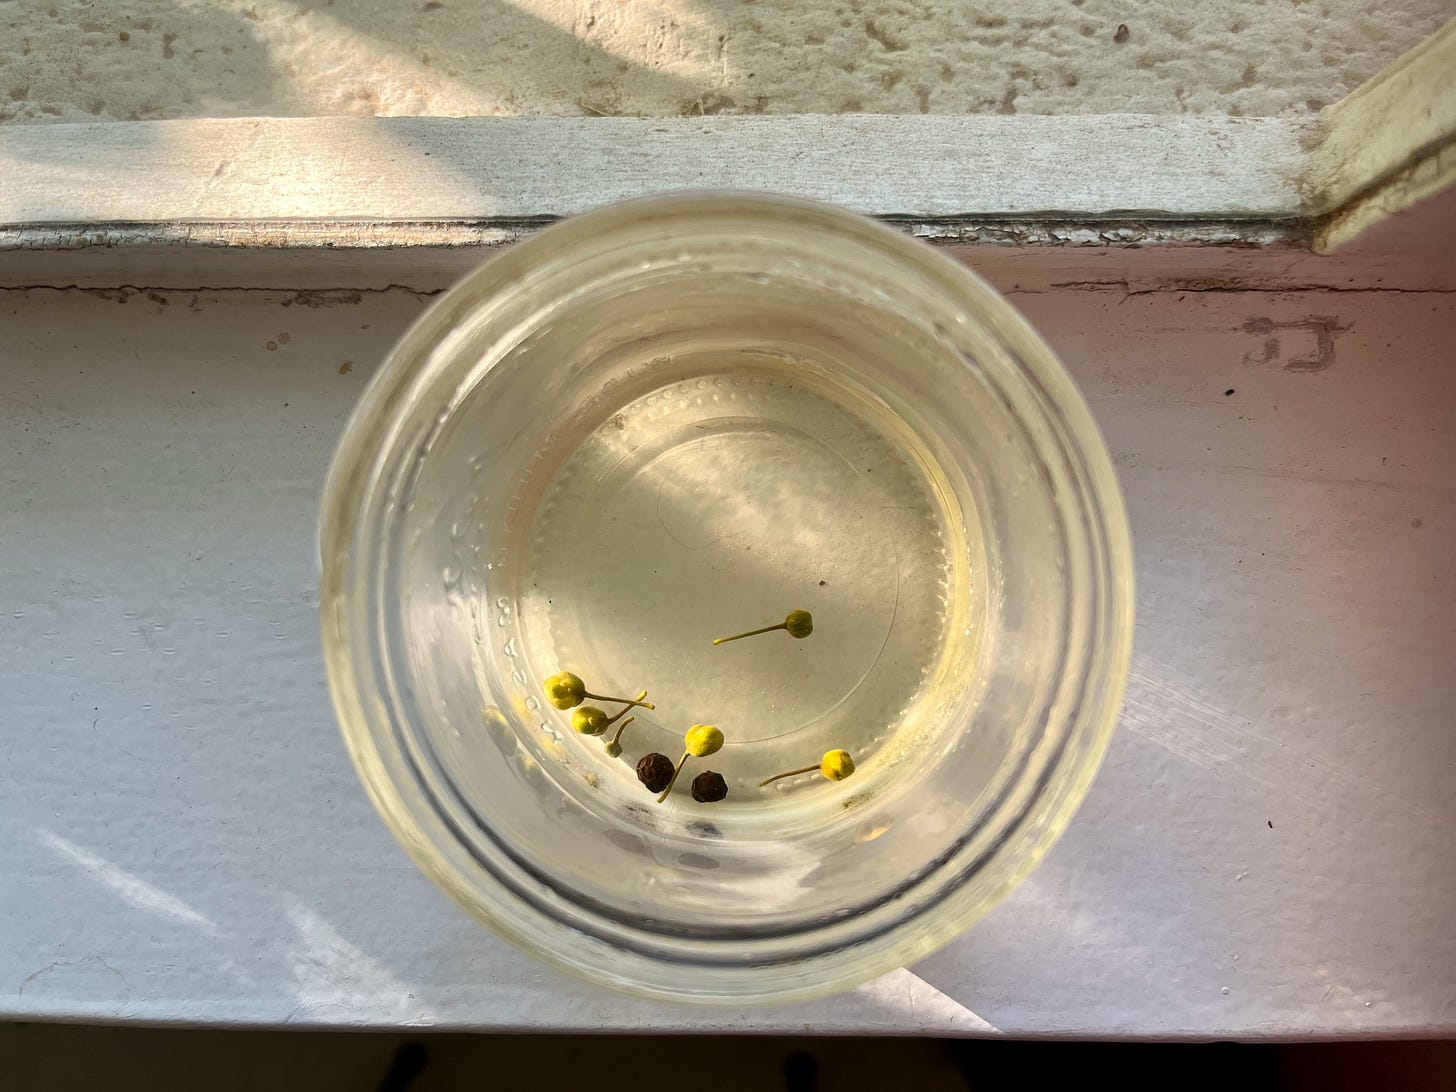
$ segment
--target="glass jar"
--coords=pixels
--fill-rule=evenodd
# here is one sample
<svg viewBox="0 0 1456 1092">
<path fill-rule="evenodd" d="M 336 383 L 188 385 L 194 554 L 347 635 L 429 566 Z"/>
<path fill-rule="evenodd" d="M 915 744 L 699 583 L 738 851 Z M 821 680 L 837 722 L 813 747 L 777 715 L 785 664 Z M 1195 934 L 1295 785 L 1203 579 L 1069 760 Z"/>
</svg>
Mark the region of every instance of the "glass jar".
<svg viewBox="0 0 1456 1092">
<path fill-rule="evenodd" d="M 492 259 L 429 308 L 394 349 L 360 401 L 329 472 L 321 520 L 323 637 L 332 692 L 348 745 L 374 802 L 416 862 L 460 903 L 524 950 L 590 980 L 651 997 L 736 1004 L 821 996 L 926 956 L 976 920 L 1044 855 L 1085 793 L 1112 732 L 1130 659 L 1133 593 L 1129 531 L 1110 460 L 1084 403 L 1052 353 L 1011 306 L 965 267 L 885 226 L 821 203 L 746 194 L 682 194 L 610 206 L 551 227 Z M 602 745 L 544 699 L 543 679 L 566 668 L 595 692 L 630 697 L 647 688 L 656 709 L 633 708 L 616 758 Z M 715 722 L 728 742 L 715 756 L 688 759 L 681 783 L 662 805 L 635 777 L 635 761 L 651 751 L 678 760 L 686 728 Z M 801 640 L 781 630 L 717 646 L 712 638 L 778 622 L 792 608 L 812 611 L 815 631 Z M 832 747 L 855 755 L 854 776 L 833 781 L 813 769 Z M 726 779 L 726 800 L 696 801 L 687 783 L 710 769 Z M 781 770 L 809 772 L 760 785 Z"/>
</svg>

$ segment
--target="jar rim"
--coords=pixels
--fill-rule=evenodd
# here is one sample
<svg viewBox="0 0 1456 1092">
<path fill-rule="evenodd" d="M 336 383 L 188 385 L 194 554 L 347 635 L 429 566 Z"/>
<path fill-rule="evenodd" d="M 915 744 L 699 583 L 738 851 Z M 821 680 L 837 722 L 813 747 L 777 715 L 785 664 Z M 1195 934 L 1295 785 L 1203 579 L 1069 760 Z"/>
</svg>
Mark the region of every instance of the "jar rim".
<svg viewBox="0 0 1456 1092">
<path fill-rule="evenodd" d="M 477 269 L 426 311 L 395 347 L 368 387 L 340 440 L 325 488 L 320 525 L 322 636 L 331 691 L 349 751 L 377 808 L 418 865 L 465 907 L 522 949 L 561 968 L 629 992 L 662 999 L 731 1003 L 800 1000 L 837 991 L 924 956 L 952 939 L 983 914 L 1043 857 L 1070 820 L 1096 773 L 1118 713 L 1131 655 L 1133 594 L 1130 534 L 1112 463 L 1086 404 L 1062 365 L 1019 313 L 970 269 L 883 224 L 829 205 L 794 198 L 729 192 L 690 192 L 623 202 L 555 224 Z M 641 952 L 615 971 L 593 957 L 610 938 L 582 927 L 571 906 L 553 917 L 469 850 L 429 794 L 381 703 L 367 699 L 379 686 L 368 629 L 367 576 L 386 469 L 409 441 L 404 419 L 448 361 L 449 332 L 475 311 L 579 261 L 584 249 L 600 254 L 644 234 L 670 242 L 676 231 L 742 224 L 783 225 L 842 244 L 849 241 L 919 274 L 959 299 L 1004 348 L 1051 421 L 1069 462 L 1089 544 L 1093 634 L 1062 735 L 1026 808 L 1001 830 L 999 840 L 951 877 L 931 913 L 901 920 L 870 938 L 835 943 L 844 932 L 826 923 L 817 950 L 798 959 L 683 961 Z M 1006 867 L 993 878 L 981 873 L 997 860 Z M 989 881 L 972 890 L 970 875 Z"/>
</svg>

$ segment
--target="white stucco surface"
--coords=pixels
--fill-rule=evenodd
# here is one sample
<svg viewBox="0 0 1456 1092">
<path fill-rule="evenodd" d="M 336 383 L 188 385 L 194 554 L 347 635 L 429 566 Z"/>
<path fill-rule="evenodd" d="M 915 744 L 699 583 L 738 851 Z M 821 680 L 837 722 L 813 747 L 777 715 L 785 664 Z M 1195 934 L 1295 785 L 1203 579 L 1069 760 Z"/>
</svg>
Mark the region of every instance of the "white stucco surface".
<svg viewBox="0 0 1456 1092">
<path fill-rule="evenodd" d="M 264 115 L 684 115 L 730 113 L 1143 113 L 1304 114 L 1334 102 L 1456 15 L 1454 0 L 1231 0 L 1195 5 L 1153 0 L 1028 0 L 1011 6 L 954 0 L 273 0 L 0 0 L 0 123 Z"/>
</svg>

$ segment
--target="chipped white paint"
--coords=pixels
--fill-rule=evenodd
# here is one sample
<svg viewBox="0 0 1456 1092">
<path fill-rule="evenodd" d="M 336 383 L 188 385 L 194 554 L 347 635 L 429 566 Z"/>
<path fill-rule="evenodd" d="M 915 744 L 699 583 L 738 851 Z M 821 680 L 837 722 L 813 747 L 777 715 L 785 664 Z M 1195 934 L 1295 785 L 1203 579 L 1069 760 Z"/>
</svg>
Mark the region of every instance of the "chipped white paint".
<svg viewBox="0 0 1456 1092">
<path fill-rule="evenodd" d="M 233 246 L 206 240 L 243 237 L 214 228 L 138 235 L 128 228 L 84 232 L 97 245 L 79 244 L 69 231 L 62 249 L 4 248 L 5 231 L 0 228 L 0 287 L 75 286 L 107 289 L 122 285 L 152 289 L 256 288 L 327 291 L 344 295 L 396 286 L 426 292 L 443 290 L 513 238 L 515 233 L 488 229 L 414 230 L 415 246 L 382 239 L 381 225 L 344 228 L 328 236 L 327 244 L 274 245 L 253 231 Z M 1448 245 L 1456 192 L 1407 224 L 1398 244 L 1346 247 L 1337 254 L 1315 254 L 1297 241 L 1243 245 L 1181 244 L 1163 235 L 1155 222 L 1140 236 L 1123 223 L 1108 241 L 1083 245 L 1012 244 L 997 236 L 985 243 L 937 240 L 1004 292 L 1102 285 L 1138 292 L 1173 286 L 1182 290 L 1340 288 L 1355 284 L 1394 289 L 1456 288 L 1456 245 Z"/>
<path fill-rule="evenodd" d="M 12 1017 L 593 1030 L 680 1029 L 1244 1037 L 1456 1034 L 1455 805 L 1452 794 L 1456 582 L 1452 343 L 1456 298 L 1451 292 L 1052 290 L 1012 297 L 1063 356 L 1107 435 L 1126 491 L 1139 560 L 1138 656 L 1122 728 L 1076 821 L 1043 865 L 988 918 L 932 959 L 826 1002 L 740 1013 L 704 1012 L 627 1001 L 563 979 L 493 938 L 431 886 L 383 829 L 358 785 L 333 722 L 318 651 L 314 527 L 319 481 L 338 430 L 384 351 L 427 301 L 404 291 L 353 294 L 0 292 L 8 359 L 0 375 L 0 419 L 6 487 L 0 499 L 0 661 L 7 665 L 0 738 L 7 785 L 0 802 L 0 1015 Z"/>
</svg>

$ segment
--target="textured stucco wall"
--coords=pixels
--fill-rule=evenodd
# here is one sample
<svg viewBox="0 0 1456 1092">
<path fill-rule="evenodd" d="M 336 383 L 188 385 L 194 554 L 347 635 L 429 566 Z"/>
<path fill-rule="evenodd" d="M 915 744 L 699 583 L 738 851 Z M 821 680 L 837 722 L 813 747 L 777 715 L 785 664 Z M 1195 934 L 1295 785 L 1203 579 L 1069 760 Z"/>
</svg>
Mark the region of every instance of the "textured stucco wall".
<svg viewBox="0 0 1456 1092">
<path fill-rule="evenodd" d="M 1015 4 L 944 0 L 219 0 L 0 0 L 0 122 L 256 115 L 682 114 L 755 112 L 1305 113 L 1336 100 L 1456 15 L 1456 0 L 1394 0 L 1390 11 L 1374 0 L 1234 0 L 1197 4 L 1152 0 L 1023 0 Z"/>
</svg>

